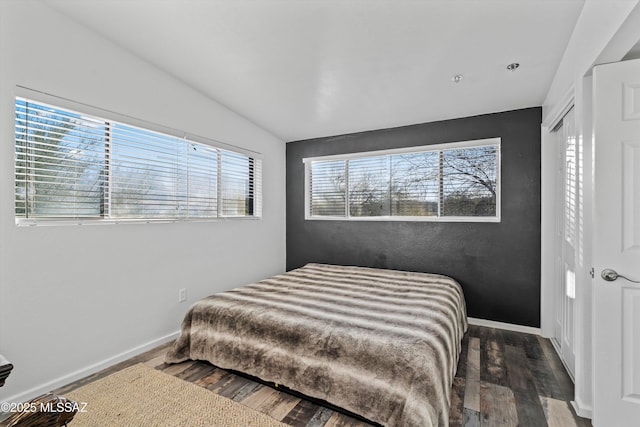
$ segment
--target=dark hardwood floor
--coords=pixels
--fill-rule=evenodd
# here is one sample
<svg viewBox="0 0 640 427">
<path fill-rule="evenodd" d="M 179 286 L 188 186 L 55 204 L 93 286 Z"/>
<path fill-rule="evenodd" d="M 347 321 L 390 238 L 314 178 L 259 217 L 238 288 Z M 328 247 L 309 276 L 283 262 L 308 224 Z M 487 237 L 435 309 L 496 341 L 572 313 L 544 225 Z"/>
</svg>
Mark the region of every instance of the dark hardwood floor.
<svg viewBox="0 0 640 427">
<path fill-rule="evenodd" d="M 591 426 L 590 420 L 577 417 L 569 402 L 573 397 L 573 385 L 549 340 L 533 335 L 471 325 L 464 338 L 461 356 L 452 389 L 450 426 L 513 426 L 534 427 L 543 426 L 560 427 L 573 426 L 582 427 Z M 368 426 L 371 425 L 315 403 L 215 367 L 205 362 L 189 361 L 169 366 L 162 362 L 169 343 L 54 391 L 58 394 L 64 394 L 83 385 L 135 364 L 142 362 L 166 373 L 191 382 L 264 413 L 295 427 L 324 427 Z"/>
</svg>

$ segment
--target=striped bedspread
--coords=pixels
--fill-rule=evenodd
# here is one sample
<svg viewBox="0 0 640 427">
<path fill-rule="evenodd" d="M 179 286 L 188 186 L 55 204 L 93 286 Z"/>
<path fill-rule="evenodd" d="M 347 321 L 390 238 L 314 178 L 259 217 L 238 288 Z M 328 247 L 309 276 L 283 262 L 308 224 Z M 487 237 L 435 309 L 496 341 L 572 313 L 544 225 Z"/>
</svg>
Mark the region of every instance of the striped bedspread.
<svg viewBox="0 0 640 427">
<path fill-rule="evenodd" d="M 244 372 L 270 382 L 281 384 L 312 397 L 324 400 L 383 425 L 394 426 L 448 426 L 451 386 L 457 365 L 461 341 L 467 325 L 464 297 L 459 284 L 451 278 L 440 275 L 368 268 L 315 264 L 309 264 L 301 268 L 252 284 L 205 298 L 195 304 L 185 316 L 180 337 L 166 356 L 166 363 L 177 363 L 188 359 L 208 361 L 219 367 Z"/>
</svg>

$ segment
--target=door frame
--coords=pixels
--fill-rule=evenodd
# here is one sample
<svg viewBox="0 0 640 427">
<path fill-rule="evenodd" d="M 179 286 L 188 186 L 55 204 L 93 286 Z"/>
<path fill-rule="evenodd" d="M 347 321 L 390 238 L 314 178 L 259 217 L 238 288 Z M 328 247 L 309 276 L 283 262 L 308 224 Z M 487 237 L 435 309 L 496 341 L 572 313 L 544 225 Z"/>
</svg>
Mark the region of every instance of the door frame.
<svg viewBox="0 0 640 427">
<path fill-rule="evenodd" d="M 560 207 L 556 196 L 558 186 L 562 184 L 558 179 L 556 172 L 558 166 L 557 145 L 557 139 L 553 131 L 570 109 L 574 106 L 577 115 L 580 111 L 575 99 L 575 90 L 573 86 L 566 94 L 555 113 L 549 115 L 550 119 L 542 123 L 541 128 L 541 326 L 541 336 L 548 338 L 554 337 L 554 319 L 556 303 L 555 292 L 559 275 L 556 263 L 558 256 L 558 249 L 556 240 L 556 222 Z M 579 133 L 581 131 L 580 126 L 575 126 Z"/>
<path fill-rule="evenodd" d="M 557 201 L 555 196 L 558 183 L 556 175 L 557 164 L 558 160 L 555 147 L 556 139 L 552 131 L 573 105 L 575 101 L 573 86 L 566 95 L 560 107 L 554 114 L 550 115 L 551 119 L 542 123 L 541 128 L 541 326 L 541 334 L 544 338 L 553 336 L 553 318 L 555 311 L 555 300 L 552 285 L 555 279 L 555 262 L 557 251 L 555 242 Z"/>
</svg>

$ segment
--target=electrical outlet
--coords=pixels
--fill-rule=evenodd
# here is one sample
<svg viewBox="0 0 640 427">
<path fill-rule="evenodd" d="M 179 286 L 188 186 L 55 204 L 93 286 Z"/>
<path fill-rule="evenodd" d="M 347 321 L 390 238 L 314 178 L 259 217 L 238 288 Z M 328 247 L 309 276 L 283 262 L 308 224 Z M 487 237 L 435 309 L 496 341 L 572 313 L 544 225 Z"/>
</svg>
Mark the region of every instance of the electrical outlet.
<svg viewBox="0 0 640 427">
<path fill-rule="evenodd" d="M 178 302 L 185 302 L 187 299 L 187 289 L 185 288 L 181 288 L 180 290 L 179 288 L 179 293 Z"/>
</svg>

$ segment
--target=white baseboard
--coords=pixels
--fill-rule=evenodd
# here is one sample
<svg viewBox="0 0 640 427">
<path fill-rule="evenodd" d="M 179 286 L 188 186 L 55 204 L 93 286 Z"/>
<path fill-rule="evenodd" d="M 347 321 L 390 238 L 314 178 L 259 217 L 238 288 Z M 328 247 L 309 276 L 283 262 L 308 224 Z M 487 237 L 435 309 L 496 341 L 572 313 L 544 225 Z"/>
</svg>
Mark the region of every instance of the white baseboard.
<svg viewBox="0 0 640 427">
<path fill-rule="evenodd" d="M 115 364 L 128 359 L 170 341 L 178 338 L 180 330 L 156 339 L 93 364 L 30 389 L 12 396 L 2 399 L 7 402 L 22 402 L 27 401 L 42 394 L 46 393 L 83 378 Z"/>
<path fill-rule="evenodd" d="M 575 411 L 577 415 L 581 417 L 586 418 L 592 419 L 593 408 L 592 407 L 592 406 L 582 404 L 579 399 L 574 400 L 576 401 L 571 401 L 571 404 Z"/>
<path fill-rule="evenodd" d="M 538 328 L 526 326 L 507 323 L 475 318 L 469 317 L 467 322 L 472 325 L 494 328 L 537 335 L 541 335 L 541 330 Z"/>
</svg>

